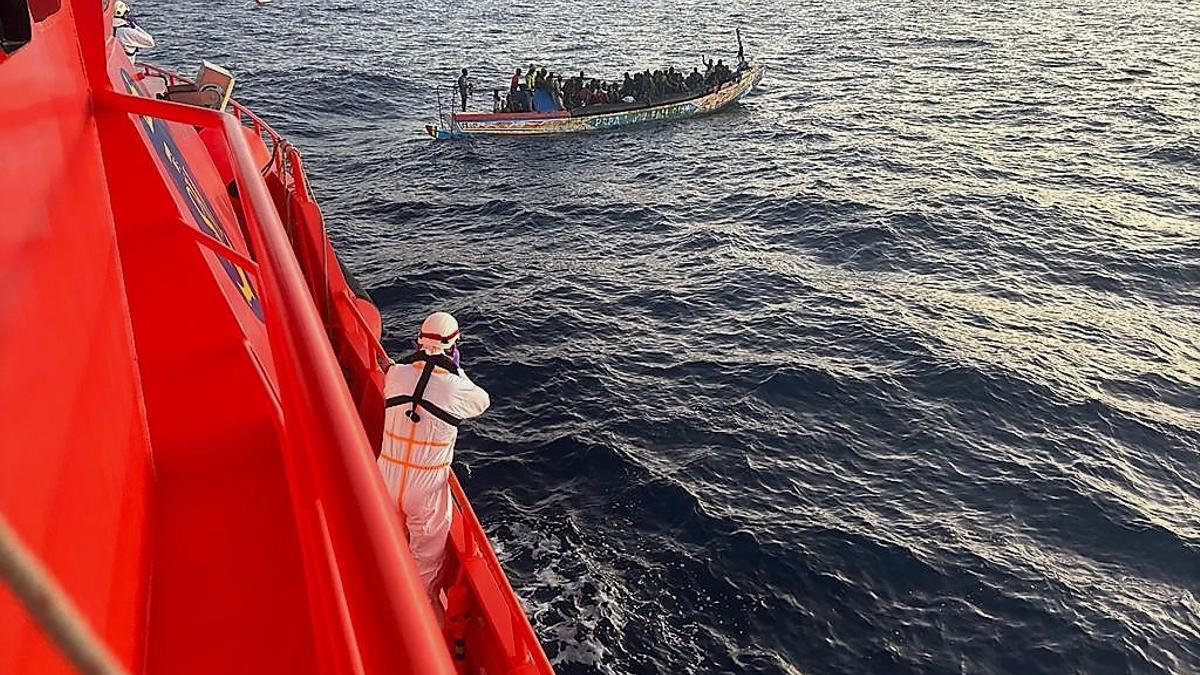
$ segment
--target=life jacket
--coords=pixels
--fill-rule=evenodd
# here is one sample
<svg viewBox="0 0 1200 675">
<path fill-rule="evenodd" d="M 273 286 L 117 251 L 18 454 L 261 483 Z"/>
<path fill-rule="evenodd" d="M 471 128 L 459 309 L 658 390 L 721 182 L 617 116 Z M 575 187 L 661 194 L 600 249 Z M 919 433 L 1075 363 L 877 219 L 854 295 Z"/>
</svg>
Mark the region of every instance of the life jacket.
<svg viewBox="0 0 1200 675">
<path fill-rule="evenodd" d="M 396 365 L 408 365 L 424 362 L 423 368 L 413 392 L 388 398 L 385 403 L 388 408 L 409 404 L 410 408 L 403 413 L 415 424 L 420 422 L 421 416 L 418 407 L 441 421 L 454 427 L 460 426 L 463 420 L 423 398 L 424 394 L 435 368 L 439 367 L 455 375 L 459 375 L 459 369 L 452 359 L 444 354 L 429 355 L 421 349 L 398 361 Z"/>
</svg>

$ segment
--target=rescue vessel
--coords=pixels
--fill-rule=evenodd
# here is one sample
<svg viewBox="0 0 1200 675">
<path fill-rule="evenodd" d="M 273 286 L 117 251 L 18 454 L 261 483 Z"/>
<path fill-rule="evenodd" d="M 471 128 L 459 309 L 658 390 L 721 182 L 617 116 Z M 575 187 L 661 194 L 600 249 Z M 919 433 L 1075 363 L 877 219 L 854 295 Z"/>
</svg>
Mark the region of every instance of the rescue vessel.
<svg viewBox="0 0 1200 675">
<path fill-rule="evenodd" d="M 0 674 L 62 672 L 540 674 L 553 671 L 459 483 L 451 476 L 454 514 L 447 555 L 445 591 L 431 604 L 417 578 L 403 526 L 376 469 L 384 413 L 383 380 L 387 365 L 379 312 L 338 262 L 296 148 L 233 99 L 230 73 L 206 63 L 195 79 L 131 61 L 113 39 L 113 3 L 108 0 L 0 0 L 0 199 L 5 219 L 0 245 L 0 574 Z"/>
</svg>

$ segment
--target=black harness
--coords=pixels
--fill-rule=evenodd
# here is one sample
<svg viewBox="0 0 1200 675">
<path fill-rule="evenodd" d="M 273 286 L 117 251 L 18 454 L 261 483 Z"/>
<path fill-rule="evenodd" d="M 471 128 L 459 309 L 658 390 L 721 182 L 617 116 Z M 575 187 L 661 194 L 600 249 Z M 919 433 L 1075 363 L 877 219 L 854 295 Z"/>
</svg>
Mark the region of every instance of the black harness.
<svg viewBox="0 0 1200 675">
<path fill-rule="evenodd" d="M 397 365 L 409 365 L 420 362 L 425 362 L 412 395 L 400 395 L 391 397 L 386 400 L 386 408 L 407 404 L 412 406 L 403 413 L 414 423 L 420 423 L 421 417 L 417 410 L 418 405 L 436 418 L 454 427 L 458 427 L 463 420 L 454 416 L 440 407 L 424 399 L 423 396 L 435 367 L 440 367 L 455 375 L 459 374 L 458 366 L 445 354 L 429 355 L 420 350 L 398 361 Z"/>
</svg>

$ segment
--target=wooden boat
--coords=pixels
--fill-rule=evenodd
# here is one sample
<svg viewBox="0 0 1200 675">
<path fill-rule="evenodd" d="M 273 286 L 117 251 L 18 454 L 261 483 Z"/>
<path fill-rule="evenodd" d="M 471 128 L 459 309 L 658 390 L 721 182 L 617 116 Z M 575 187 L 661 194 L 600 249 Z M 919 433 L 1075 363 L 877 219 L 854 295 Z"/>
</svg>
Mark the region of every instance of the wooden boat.
<svg viewBox="0 0 1200 675">
<path fill-rule="evenodd" d="M 755 65 L 742 70 L 737 78 L 723 84 L 719 89 L 698 95 L 689 95 L 652 103 L 612 104 L 586 107 L 575 111 L 508 113 L 487 113 L 451 112 L 449 128 L 426 125 L 426 132 L 435 139 L 443 140 L 482 135 L 507 135 L 511 136 L 557 134 L 604 130 L 650 122 L 682 119 L 712 113 L 728 108 L 750 92 L 762 79 L 766 71 L 764 65 Z"/>
<path fill-rule="evenodd" d="M 451 474 L 454 511 L 447 556 L 445 593 L 431 604 L 417 575 L 399 515 L 374 464 L 383 432 L 385 355 L 379 312 L 337 261 L 297 149 L 230 96 L 232 76 L 207 65 L 196 82 L 130 60 L 113 37 L 114 2 L 103 0 L 16 0 L 0 4 L 0 201 L 5 211 L 0 262 L 0 673 L 293 673 L 550 675 L 552 669 L 461 487 Z"/>
</svg>

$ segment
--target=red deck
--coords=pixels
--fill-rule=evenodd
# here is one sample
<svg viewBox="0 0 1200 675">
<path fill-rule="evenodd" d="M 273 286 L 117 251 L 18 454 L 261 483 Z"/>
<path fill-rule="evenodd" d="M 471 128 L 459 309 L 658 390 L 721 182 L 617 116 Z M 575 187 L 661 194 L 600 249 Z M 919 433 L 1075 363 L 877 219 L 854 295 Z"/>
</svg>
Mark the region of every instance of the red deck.
<svg viewBox="0 0 1200 675">
<path fill-rule="evenodd" d="M 378 314 L 354 297 L 338 267 L 296 151 L 252 115 L 235 106 L 235 116 L 146 98 L 144 77 L 111 40 L 111 19 L 95 0 L 35 0 L 32 39 L 0 62 L 0 200 L 7 211 L 0 260 L 0 509 L 57 580 L 110 651 L 133 672 L 378 673 L 549 673 L 551 669 L 457 482 L 450 565 L 454 577 L 444 629 L 423 597 L 400 526 L 372 462 L 383 424 Z M 0 591 L 0 673 L 69 673 L 68 665 L 7 591 Z M 465 659 L 452 658 L 455 639 L 465 643 Z"/>
</svg>

